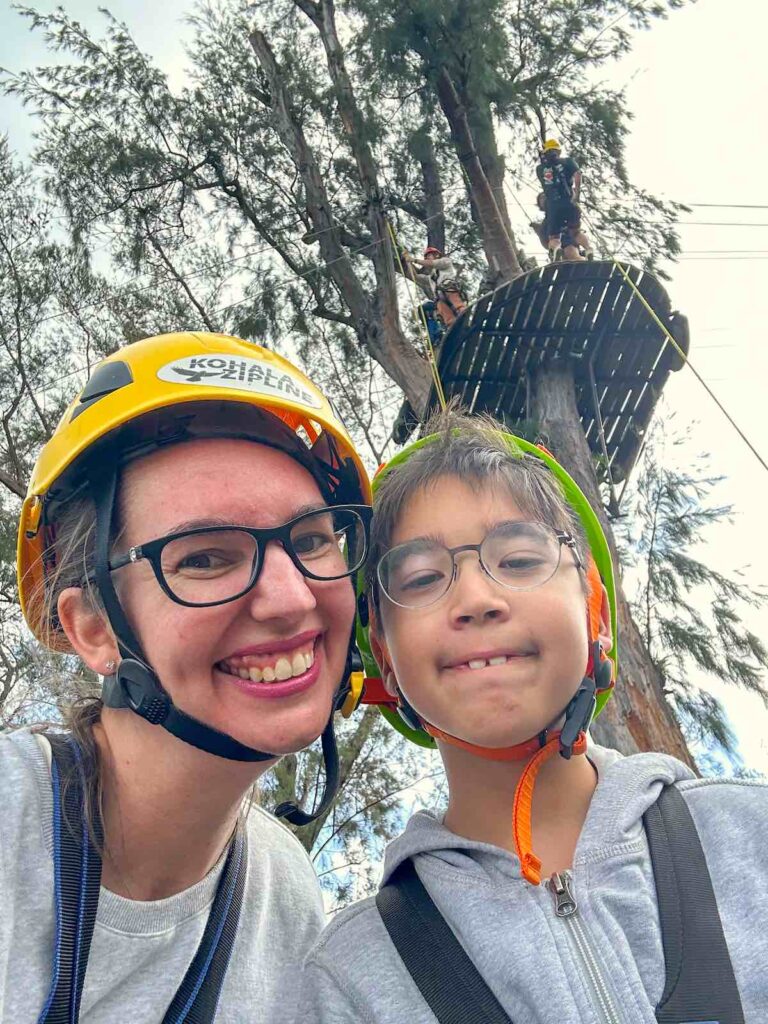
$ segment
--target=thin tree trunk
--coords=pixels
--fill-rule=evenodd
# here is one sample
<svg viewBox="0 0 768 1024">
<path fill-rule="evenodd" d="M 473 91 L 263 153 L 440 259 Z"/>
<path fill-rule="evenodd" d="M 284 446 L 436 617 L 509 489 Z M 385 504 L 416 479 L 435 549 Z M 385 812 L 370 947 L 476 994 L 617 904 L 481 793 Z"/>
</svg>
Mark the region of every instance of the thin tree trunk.
<svg viewBox="0 0 768 1024">
<path fill-rule="evenodd" d="M 425 203 L 425 220 L 427 231 L 427 245 L 436 247 L 442 252 L 446 252 L 444 197 L 440 170 L 432 139 L 428 131 L 422 129 L 412 136 L 409 146 L 414 157 L 420 165 Z"/>
<path fill-rule="evenodd" d="M 429 368 L 402 333 L 394 284 L 391 247 L 381 233 L 385 226 L 380 210 L 369 221 L 372 226 L 372 242 L 377 280 L 377 301 L 372 302 L 356 273 L 349 255 L 343 245 L 320 167 L 293 112 L 281 72 L 266 38 L 259 30 L 253 30 L 248 38 L 269 82 L 270 101 L 278 132 L 293 160 L 304 186 L 308 210 L 324 262 L 333 281 L 353 318 L 355 331 L 360 342 L 404 392 L 415 409 L 424 408 L 429 388 Z"/>
<path fill-rule="evenodd" d="M 441 106 L 449 125 L 456 152 L 469 180 L 472 198 L 477 215 L 486 257 L 490 271 L 490 278 L 496 286 L 509 282 L 523 273 L 515 250 L 514 238 L 508 231 L 479 158 L 463 104 L 446 69 L 442 68 L 436 76 L 435 86 Z"/>
<path fill-rule="evenodd" d="M 633 620 L 618 575 L 616 587 L 618 622 L 619 673 L 614 695 L 592 730 L 597 741 L 626 753 L 650 750 L 666 752 L 695 767 L 675 715 L 664 697 L 661 681 L 649 653 Z M 547 439 L 547 444 L 577 482 L 596 511 L 608 541 L 615 567 L 619 565 L 615 540 L 602 502 L 593 467 L 591 454 L 578 416 L 572 367 L 567 362 L 557 362 L 541 369 L 532 379 L 532 414 Z"/>
<path fill-rule="evenodd" d="M 508 211 L 504 183 L 506 170 L 504 157 L 499 154 L 490 106 L 487 101 L 477 102 L 473 97 L 462 90 L 462 99 L 466 107 L 468 121 L 482 167 L 494 197 L 498 209 L 510 238 L 514 241 L 515 237 Z"/>
</svg>

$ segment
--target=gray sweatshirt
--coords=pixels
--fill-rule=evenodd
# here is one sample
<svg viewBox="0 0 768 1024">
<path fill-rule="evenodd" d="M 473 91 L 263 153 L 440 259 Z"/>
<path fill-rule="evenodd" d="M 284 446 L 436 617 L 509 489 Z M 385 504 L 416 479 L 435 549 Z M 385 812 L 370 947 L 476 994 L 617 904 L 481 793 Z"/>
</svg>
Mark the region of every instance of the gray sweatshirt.
<svg viewBox="0 0 768 1024">
<path fill-rule="evenodd" d="M 45 740 L 24 730 L 0 737 L 0 1024 L 34 1024 L 38 1019 L 50 988 L 54 942 L 54 891 L 52 857 L 52 795 Z M 324 919 L 318 883 L 307 854 L 289 830 L 260 808 L 252 808 L 248 818 L 249 855 L 244 898 L 238 930 L 216 1013 L 216 1024 L 290 1024 L 295 1012 L 301 961 L 322 928 Z M 81 1005 L 80 1024 L 158 1024 L 180 984 L 201 939 L 223 865 L 224 858 L 197 884 L 167 899 L 142 902 L 126 899 L 102 888 Z"/>
<path fill-rule="evenodd" d="M 514 1024 L 600 1024 L 611 1019 L 625 1024 L 655 1024 L 654 1008 L 663 994 L 664 964 L 653 875 L 641 818 L 666 783 L 678 782 L 701 836 L 748 1024 L 768 1022 L 768 789 L 764 782 L 696 779 L 685 765 L 666 755 L 646 754 L 625 757 L 592 745 L 588 754 L 598 769 L 599 781 L 578 843 L 570 876 L 578 908 L 576 918 L 558 918 L 548 885 L 534 887 L 521 878 L 518 858 L 502 849 L 455 835 L 428 813 L 418 812 L 386 852 L 384 880 L 404 858 L 412 858 L 424 885 Z M 434 1024 L 435 1019 L 398 956 L 371 898 L 338 914 L 306 960 L 303 1005 L 296 1020 L 332 1024 Z M 576 945 L 572 921 L 578 920 L 588 957 L 594 957 L 591 976 Z M 596 971 L 602 976 L 608 994 L 599 995 Z"/>
</svg>

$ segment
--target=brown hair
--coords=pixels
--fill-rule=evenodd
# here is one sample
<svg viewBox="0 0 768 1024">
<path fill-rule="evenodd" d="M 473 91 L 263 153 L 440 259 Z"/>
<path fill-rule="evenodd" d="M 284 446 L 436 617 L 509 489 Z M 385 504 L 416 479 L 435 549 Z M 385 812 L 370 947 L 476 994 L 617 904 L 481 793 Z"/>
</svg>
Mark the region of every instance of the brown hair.
<svg viewBox="0 0 768 1024">
<path fill-rule="evenodd" d="M 51 532 L 51 539 L 42 555 L 45 571 L 37 588 L 30 596 L 30 605 L 40 609 L 39 621 L 44 624 L 43 640 L 60 636 L 62 627 L 58 615 L 58 601 L 63 591 L 70 587 L 81 587 L 86 603 L 103 615 L 103 608 L 98 591 L 92 579 L 95 561 L 95 542 L 96 520 L 95 504 L 91 496 L 80 493 L 63 502 L 56 510 L 55 527 Z M 98 746 L 94 736 L 94 727 L 100 720 L 103 704 L 100 696 L 93 694 L 80 697 L 70 705 L 61 709 L 64 727 L 71 733 L 81 749 L 86 818 L 92 842 L 97 843 L 93 822 L 93 813 L 96 808 L 101 815 L 102 801 L 101 769 Z M 66 777 L 61 780 L 65 791 L 73 779 Z"/>
<path fill-rule="evenodd" d="M 377 564 L 391 545 L 391 539 L 403 508 L 415 494 L 427 490 L 441 478 L 452 477 L 507 490 L 524 514 L 557 530 L 568 532 L 574 537 L 578 553 L 584 563 L 587 545 L 580 522 L 567 503 L 559 482 L 542 460 L 512 446 L 507 428 L 488 415 L 469 416 L 456 407 L 449 407 L 430 418 L 424 429 L 425 435 L 436 435 L 435 441 L 416 449 L 404 463 L 385 473 L 375 494 L 369 558 L 366 573 L 367 590 L 378 605 Z"/>
</svg>

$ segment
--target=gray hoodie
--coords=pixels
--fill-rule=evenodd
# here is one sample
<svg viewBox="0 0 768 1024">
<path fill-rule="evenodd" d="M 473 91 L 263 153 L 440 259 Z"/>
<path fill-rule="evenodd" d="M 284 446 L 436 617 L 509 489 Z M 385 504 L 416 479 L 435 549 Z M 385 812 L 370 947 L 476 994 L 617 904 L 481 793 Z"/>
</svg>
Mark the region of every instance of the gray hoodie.
<svg viewBox="0 0 768 1024">
<path fill-rule="evenodd" d="M 597 767 L 599 780 L 576 850 L 570 878 L 578 909 L 574 918 L 558 918 L 547 882 L 536 888 L 521 878 L 518 858 L 505 850 L 455 835 L 431 814 L 420 812 L 411 819 L 404 833 L 387 848 L 384 880 L 404 858 L 412 858 L 424 885 L 514 1024 L 655 1024 L 654 1008 L 661 997 L 665 973 L 654 881 L 641 817 L 665 784 L 676 782 L 689 807 L 702 840 L 748 1024 L 765 1024 L 768 1014 L 768 783 L 753 781 L 699 780 L 681 763 L 667 755 L 643 754 L 626 757 L 592 745 L 588 755 Z M 303 1006 L 297 1020 L 338 1024 L 434 1024 L 435 1019 L 403 965 L 370 898 L 341 912 L 325 931 L 306 961 Z"/>
</svg>

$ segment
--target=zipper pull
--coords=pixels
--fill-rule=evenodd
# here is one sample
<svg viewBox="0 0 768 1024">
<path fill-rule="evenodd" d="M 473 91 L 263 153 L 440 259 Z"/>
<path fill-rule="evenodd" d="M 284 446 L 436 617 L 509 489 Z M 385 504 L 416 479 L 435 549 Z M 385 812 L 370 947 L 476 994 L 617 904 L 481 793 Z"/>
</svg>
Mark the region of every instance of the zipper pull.
<svg viewBox="0 0 768 1024">
<path fill-rule="evenodd" d="M 573 916 L 577 911 L 577 903 L 569 884 L 569 877 L 567 873 L 560 874 L 552 873 L 550 880 L 551 889 L 555 902 L 555 907 L 556 915 L 563 918 Z"/>
</svg>

